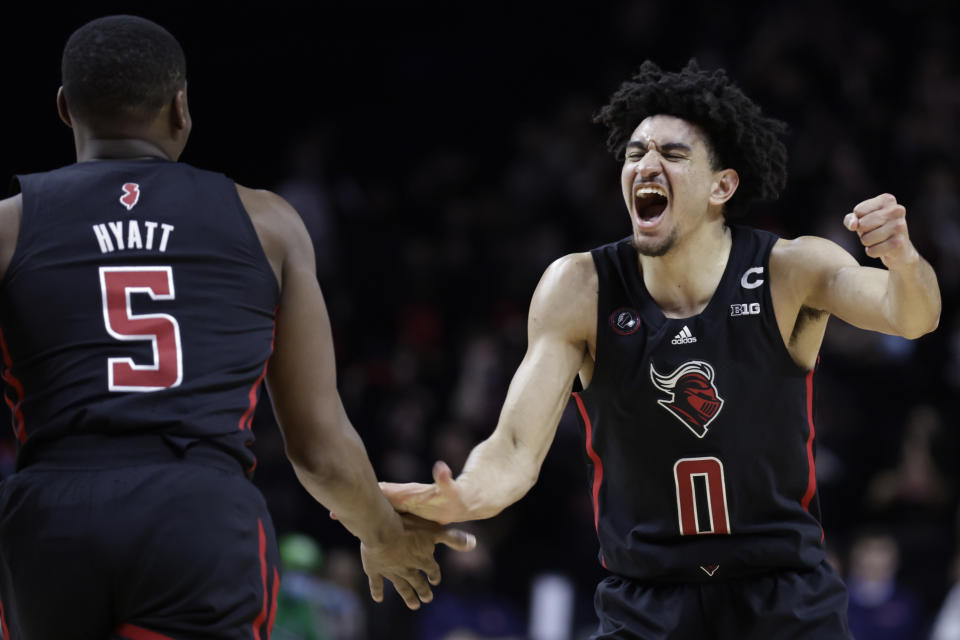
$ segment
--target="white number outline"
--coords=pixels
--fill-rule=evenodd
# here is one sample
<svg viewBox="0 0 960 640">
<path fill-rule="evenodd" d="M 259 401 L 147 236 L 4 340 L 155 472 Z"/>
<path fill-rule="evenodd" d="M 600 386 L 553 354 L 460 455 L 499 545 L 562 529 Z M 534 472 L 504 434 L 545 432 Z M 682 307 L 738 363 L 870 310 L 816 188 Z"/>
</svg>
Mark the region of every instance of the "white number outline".
<svg viewBox="0 0 960 640">
<path fill-rule="evenodd" d="M 678 522 L 681 535 L 727 534 L 731 532 L 725 481 L 725 474 L 723 464 L 717 457 L 700 457 L 698 458 L 683 458 L 676 461 L 674 465 L 674 475 L 677 504 Z M 690 499 L 693 509 L 693 521 L 695 531 L 685 531 L 683 520 L 684 508 L 681 498 L 681 478 L 679 471 L 681 466 L 688 466 L 684 463 L 715 463 L 719 473 L 712 474 L 708 471 L 695 473 L 684 473 L 683 477 L 687 484 L 683 488 L 683 493 L 689 492 Z M 704 478 L 706 485 L 706 491 L 708 515 L 712 529 L 707 531 L 701 531 L 694 482 L 694 478 L 699 476 Z M 718 524 L 716 520 L 713 499 L 714 488 L 718 490 L 722 498 L 721 503 L 723 518 Z M 719 482 L 719 488 L 713 487 L 712 482 Z"/>
</svg>

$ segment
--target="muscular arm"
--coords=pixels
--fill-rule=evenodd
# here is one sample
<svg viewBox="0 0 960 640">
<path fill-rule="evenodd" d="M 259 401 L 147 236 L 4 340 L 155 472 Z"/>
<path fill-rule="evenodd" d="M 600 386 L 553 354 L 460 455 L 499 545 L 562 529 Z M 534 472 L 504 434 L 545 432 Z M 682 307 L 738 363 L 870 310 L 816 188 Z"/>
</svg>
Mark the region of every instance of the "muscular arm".
<svg viewBox="0 0 960 640">
<path fill-rule="evenodd" d="M 267 384 L 285 442 L 287 454 L 301 483 L 312 496 L 327 508 L 336 512 L 343 525 L 367 545 L 380 545 L 396 540 L 402 530 L 400 519 L 379 490 L 374 472 L 362 442 L 346 415 L 337 389 L 333 344 L 328 314 L 315 274 L 314 253 L 308 233 L 296 211 L 280 197 L 265 191 L 255 191 L 239 187 L 239 192 L 281 286 L 281 297 L 277 320 L 275 345 L 268 369 Z"/>
<path fill-rule="evenodd" d="M 922 258 L 910 242 L 904 216 L 905 210 L 893 197 L 886 194 L 860 203 L 844 221 L 849 230 L 857 232 L 868 256 L 881 258 L 887 268 L 861 267 L 853 256 L 831 241 L 816 237 L 802 237 L 795 240 L 778 242 L 771 255 L 771 270 L 774 282 L 774 303 L 785 317 L 796 318 L 802 308 L 825 311 L 859 328 L 915 339 L 935 329 L 939 321 L 941 302 L 936 276 L 928 262 Z"/>
<path fill-rule="evenodd" d="M 0 201 L 0 280 L 4 276 L 12 258 L 18 238 L 22 211 L 22 196 L 18 195 Z"/>
<path fill-rule="evenodd" d="M 384 485 L 385 492 L 397 508 L 443 523 L 492 517 L 525 495 L 535 483 L 569 397 L 573 381 L 584 360 L 596 317 L 596 274 L 590 254 L 575 254 L 558 260 L 546 271 L 532 298 L 528 321 L 528 346 L 526 354 L 512 380 L 496 428 L 490 436 L 471 451 L 461 475 L 451 482 L 435 469 L 436 485 Z"/>
</svg>

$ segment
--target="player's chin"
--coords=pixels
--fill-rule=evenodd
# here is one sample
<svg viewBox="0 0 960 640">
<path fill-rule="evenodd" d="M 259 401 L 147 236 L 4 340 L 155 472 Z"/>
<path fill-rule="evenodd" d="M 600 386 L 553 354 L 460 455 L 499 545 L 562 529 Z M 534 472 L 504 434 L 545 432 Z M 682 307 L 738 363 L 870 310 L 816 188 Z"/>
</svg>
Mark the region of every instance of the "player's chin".
<svg viewBox="0 0 960 640">
<path fill-rule="evenodd" d="M 638 254 L 648 257 L 659 257 L 668 253 L 675 243 L 676 233 L 645 233 L 641 230 L 635 229 L 633 236 L 633 244 Z"/>
</svg>

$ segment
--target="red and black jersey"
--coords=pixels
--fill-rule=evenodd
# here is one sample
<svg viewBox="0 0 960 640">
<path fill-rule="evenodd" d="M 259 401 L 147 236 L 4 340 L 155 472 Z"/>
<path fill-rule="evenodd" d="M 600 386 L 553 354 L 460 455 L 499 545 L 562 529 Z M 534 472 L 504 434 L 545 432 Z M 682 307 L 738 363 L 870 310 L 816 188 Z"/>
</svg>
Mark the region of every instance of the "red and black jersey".
<svg viewBox="0 0 960 640">
<path fill-rule="evenodd" d="M 233 182 L 222 175 L 159 159 L 87 161 L 44 173 L 18 176 L 24 208 L 16 251 L 0 286 L 0 330 L 6 398 L 13 415 L 13 427 L 20 446 L 18 468 L 47 442 L 77 434 L 161 434 L 172 446 L 183 449 L 200 439 L 230 452 L 250 470 L 253 466 L 251 422 L 272 345 L 279 287 Z"/>
<path fill-rule="evenodd" d="M 573 395 L 584 431 L 601 560 L 611 572 L 642 580 L 669 581 L 713 580 L 779 569 L 815 567 L 825 558 L 814 471 L 813 373 L 794 364 L 779 332 L 770 295 L 769 254 L 778 237 L 766 232 L 734 225 L 731 252 L 717 290 L 701 314 L 683 319 L 666 318 L 645 287 L 637 255 L 629 238 L 591 251 L 599 277 L 596 361 L 594 374 L 587 389 Z"/>
</svg>

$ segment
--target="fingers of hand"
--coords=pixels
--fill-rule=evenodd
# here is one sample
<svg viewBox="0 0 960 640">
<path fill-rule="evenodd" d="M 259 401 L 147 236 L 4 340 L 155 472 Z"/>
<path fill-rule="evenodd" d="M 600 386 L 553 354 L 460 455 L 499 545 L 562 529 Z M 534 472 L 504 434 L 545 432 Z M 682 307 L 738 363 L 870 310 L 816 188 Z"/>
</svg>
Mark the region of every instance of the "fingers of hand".
<svg viewBox="0 0 960 640">
<path fill-rule="evenodd" d="M 843 220 L 843 223 L 846 228 L 851 231 L 857 231 L 859 219 L 856 214 L 851 212 L 846 215 Z"/>
<path fill-rule="evenodd" d="M 431 557 L 424 569 L 428 580 L 430 584 L 435 586 L 439 584 L 441 580 L 441 570 L 439 564 Z"/>
<path fill-rule="evenodd" d="M 897 204 L 896 198 L 892 194 L 885 193 L 861 202 L 854 207 L 853 211 L 859 218 L 885 207 L 893 206 Z"/>
<path fill-rule="evenodd" d="M 907 242 L 905 236 L 899 235 L 895 235 L 890 237 L 883 241 L 867 247 L 865 252 L 870 257 L 875 258 L 879 258 L 887 256 L 892 256 L 903 250 L 907 246 Z"/>
<path fill-rule="evenodd" d="M 440 532 L 436 539 L 436 543 L 441 543 L 457 551 L 470 551 L 476 547 L 476 538 L 473 534 L 457 529 L 445 529 Z"/>
<path fill-rule="evenodd" d="M 895 218 L 878 227 L 875 227 L 867 231 L 862 231 L 860 235 L 861 242 L 868 250 L 868 255 L 875 257 L 869 250 L 877 247 L 882 244 L 891 243 L 887 248 L 901 248 L 906 245 L 907 235 L 907 228 L 904 218 Z"/>
<path fill-rule="evenodd" d="M 427 580 L 420 571 L 412 571 L 406 576 L 409 584 L 411 584 L 420 600 L 425 603 L 429 603 L 433 598 L 432 590 Z M 436 571 L 439 573 L 439 566 Z"/>
<path fill-rule="evenodd" d="M 433 597 L 431 589 L 422 575 L 417 572 L 408 572 L 403 575 L 398 575 L 388 576 L 397 592 L 401 597 L 409 609 L 415 610 L 420 608 L 421 601 L 426 602 L 430 602 Z"/>
<path fill-rule="evenodd" d="M 373 600 L 379 603 L 383 601 L 383 580 L 382 576 L 378 574 L 373 575 L 368 577 L 370 593 Z"/>
<path fill-rule="evenodd" d="M 421 502 L 427 497 L 434 493 L 435 489 L 433 485 L 429 485 L 417 483 L 406 483 L 402 484 L 385 482 L 380 482 L 379 485 L 381 490 L 393 507 L 399 511 L 404 511 Z"/>
</svg>

